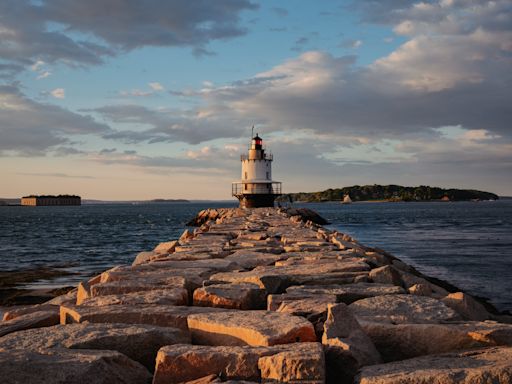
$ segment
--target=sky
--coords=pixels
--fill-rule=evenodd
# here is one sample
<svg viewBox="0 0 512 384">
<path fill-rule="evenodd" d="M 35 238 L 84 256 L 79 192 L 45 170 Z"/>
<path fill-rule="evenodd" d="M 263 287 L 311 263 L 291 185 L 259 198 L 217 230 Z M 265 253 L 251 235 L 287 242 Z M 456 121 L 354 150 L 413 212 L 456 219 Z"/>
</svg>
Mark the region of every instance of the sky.
<svg viewBox="0 0 512 384">
<path fill-rule="evenodd" d="M 166 198 L 230 200 L 231 182 L 240 178 L 240 154 L 246 153 L 253 125 L 274 157 L 273 179 L 283 182 L 283 192 L 315 191 L 359 184 L 396 184 L 478 189 L 512 196 L 512 1 L 442 0 L 420 2 L 404 0 L 311 0 L 267 1 L 245 0 L 0 0 L 0 197 L 19 197 L 30 194 L 77 194 L 88 199 L 120 200 Z"/>
</svg>

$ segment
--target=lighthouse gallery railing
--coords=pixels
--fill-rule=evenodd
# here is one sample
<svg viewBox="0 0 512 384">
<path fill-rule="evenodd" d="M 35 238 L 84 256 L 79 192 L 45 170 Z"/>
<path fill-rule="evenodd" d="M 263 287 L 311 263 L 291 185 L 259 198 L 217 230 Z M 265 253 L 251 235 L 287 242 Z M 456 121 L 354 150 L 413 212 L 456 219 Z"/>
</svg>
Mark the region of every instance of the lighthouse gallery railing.
<svg viewBox="0 0 512 384">
<path fill-rule="evenodd" d="M 236 196 L 244 194 L 267 194 L 282 195 L 282 182 L 253 183 L 255 182 L 233 182 L 232 185 L 232 196 Z"/>
</svg>

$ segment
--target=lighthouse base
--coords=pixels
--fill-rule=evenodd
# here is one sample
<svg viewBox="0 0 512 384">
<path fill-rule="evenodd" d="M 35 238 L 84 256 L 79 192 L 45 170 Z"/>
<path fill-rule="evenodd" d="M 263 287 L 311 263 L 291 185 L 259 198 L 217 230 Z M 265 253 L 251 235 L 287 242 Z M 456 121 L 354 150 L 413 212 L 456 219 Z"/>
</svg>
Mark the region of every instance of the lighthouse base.
<svg viewBox="0 0 512 384">
<path fill-rule="evenodd" d="M 274 207 L 274 200 L 280 195 L 272 194 L 243 194 L 235 196 L 240 200 L 240 208 L 253 208 L 270 207 Z"/>
</svg>

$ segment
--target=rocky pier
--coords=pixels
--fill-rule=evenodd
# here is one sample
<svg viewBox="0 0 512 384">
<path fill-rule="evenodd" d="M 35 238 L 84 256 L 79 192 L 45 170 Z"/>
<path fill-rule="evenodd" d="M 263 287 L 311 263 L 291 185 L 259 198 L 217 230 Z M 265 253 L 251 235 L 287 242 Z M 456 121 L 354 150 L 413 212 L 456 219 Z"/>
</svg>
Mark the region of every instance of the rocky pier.
<svg viewBox="0 0 512 384">
<path fill-rule="evenodd" d="M 480 383 L 512 383 L 512 325 L 509 317 L 495 313 L 473 297 L 429 278 L 386 252 L 365 246 L 349 236 L 321 227 L 322 218 L 308 210 L 260 208 L 256 209 L 211 209 L 200 212 L 193 221 L 197 228 L 185 230 L 181 238 L 160 243 L 154 250 L 137 255 L 132 265 L 115 267 L 79 284 L 77 289 L 39 305 L 18 307 L 6 312 L 0 324 L 0 374 L 3 383 L 229 383 L 353 383 L 361 384 Z"/>
</svg>

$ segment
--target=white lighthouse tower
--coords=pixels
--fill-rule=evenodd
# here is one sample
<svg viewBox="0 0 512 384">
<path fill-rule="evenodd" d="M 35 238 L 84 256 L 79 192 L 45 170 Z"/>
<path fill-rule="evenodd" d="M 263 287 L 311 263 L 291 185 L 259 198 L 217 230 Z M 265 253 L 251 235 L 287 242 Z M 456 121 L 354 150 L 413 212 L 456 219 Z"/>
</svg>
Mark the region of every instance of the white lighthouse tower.
<svg viewBox="0 0 512 384">
<path fill-rule="evenodd" d="M 241 208 L 273 207 L 275 198 L 281 194 L 281 182 L 272 181 L 272 175 L 271 166 L 273 159 L 272 154 L 267 154 L 263 148 L 263 141 L 257 134 L 252 139 L 248 155 L 241 155 L 242 169 L 241 181 L 232 182 L 232 195 L 239 199 Z"/>
</svg>

